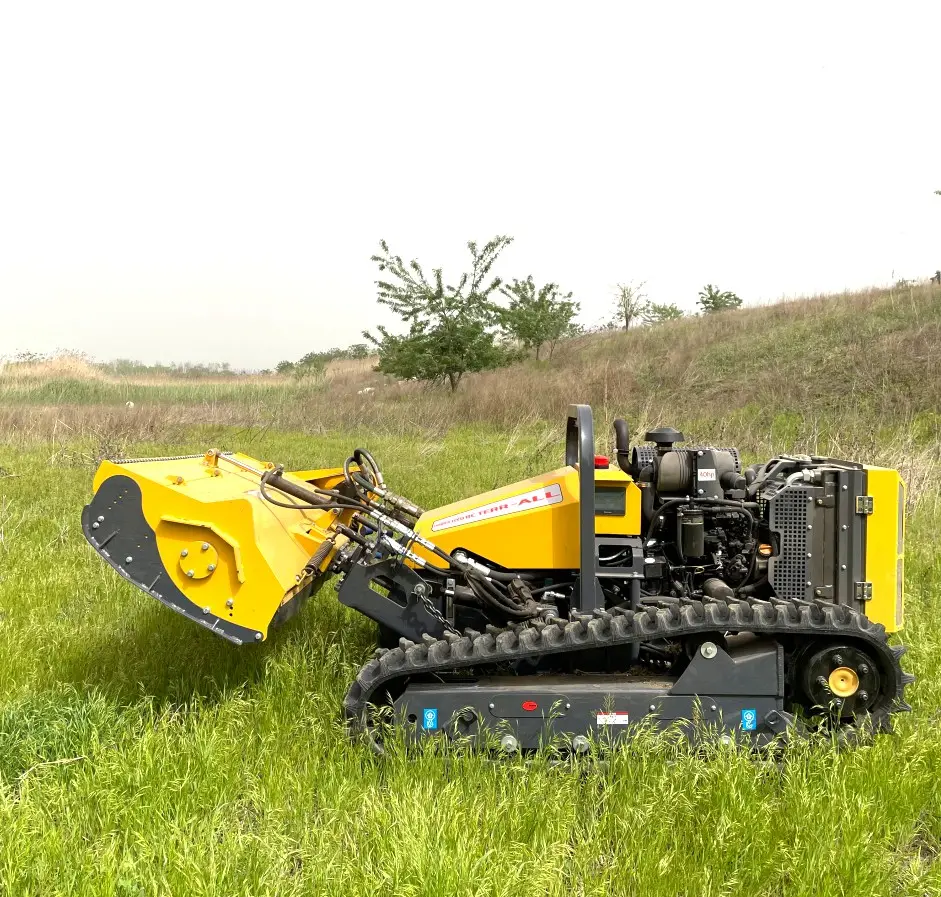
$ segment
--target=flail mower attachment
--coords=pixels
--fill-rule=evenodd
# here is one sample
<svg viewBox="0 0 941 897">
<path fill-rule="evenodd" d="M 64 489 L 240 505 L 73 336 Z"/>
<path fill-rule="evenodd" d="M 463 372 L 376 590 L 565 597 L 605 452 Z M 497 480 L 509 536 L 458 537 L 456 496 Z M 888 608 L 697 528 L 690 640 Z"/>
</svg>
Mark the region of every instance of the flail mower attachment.
<svg viewBox="0 0 941 897">
<path fill-rule="evenodd" d="M 342 468 L 286 473 L 244 455 L 211 451 L 201 455 L 102 463 L 95 478 L 95 496 L 83 513 L 83 531 L 93 547 L 119 573 L 157 600 L 236 644 L 265 640 L 270 627 L 290 617 L 319 584 L 340 541 L 337 526 L 350 522 L 353 511 L 317 499 L 322 508 L 305 508 L 296 495 L 308 495 L 314 489 L 331 491 L 345 482 Z"/>
</svg>

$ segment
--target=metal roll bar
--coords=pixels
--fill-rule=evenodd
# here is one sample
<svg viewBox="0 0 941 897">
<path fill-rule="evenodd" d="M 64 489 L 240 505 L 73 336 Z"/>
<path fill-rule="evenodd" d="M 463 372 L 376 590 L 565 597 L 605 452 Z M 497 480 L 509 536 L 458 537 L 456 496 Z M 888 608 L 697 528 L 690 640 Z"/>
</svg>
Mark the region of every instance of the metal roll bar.
<svg viewBox="0 0 941 897">
<path fill-rule="evenodd" d="M 579 550 L 580 568 L 576 586 L 575 609 L 586 613 L 605 606 L 604 596 L 597 577 L 597 563 L 595 547 L 595 506 L 594 458 L 595 452 L 592 412 L 590 406 L 583 404 L 572 404 L 568 408 L 565 449 L 565 464 L 577 468 L 579 473 Z"/>
</svg>

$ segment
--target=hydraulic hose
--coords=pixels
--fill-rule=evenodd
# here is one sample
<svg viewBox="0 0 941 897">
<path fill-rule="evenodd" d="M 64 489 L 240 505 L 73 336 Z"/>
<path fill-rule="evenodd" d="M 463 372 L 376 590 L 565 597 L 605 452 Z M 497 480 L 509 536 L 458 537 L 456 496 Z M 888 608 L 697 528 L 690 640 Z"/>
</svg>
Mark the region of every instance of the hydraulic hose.
<svg viewBox="0 0 941 897">
<path fill-rule="evenodd" d="M 376 523 L 361 522 L 377 534 L 376 544 L 383 544 L 395 551 L 399 551 L 421 563 L 423 570 L 438 576 L 449 576 L 453 571 L 463 576 L 478 599 L 510 617 L 525 618 L 533 615 L 504 591 L 502 584 L 518 579 L 533 579 L 533 574 L 495 571 L 478 564 L 481 569 L 476 569 L 470 559 L 456 558 L 414 531 L 411 526 L 390 516 L 389 511 L 369 497 L 370 493 L 383 497 L 385 490 L 377 462 L 369 452 L 358 448 L 344 463 L 344 477 L 361 494 L 361 498 L 352 498 L 337 491 L 303 486 L 284 478 L 282 467 L 267 471 L 260 477 L 260 494 L 269 504 L 290 509 L 322 511 L 336 509 L 357 511 Z M 407 547 L 414 541 L 449 566 L 440 567 L 414 555 Z M 282 502 L 269 495 L 268 486 L 296 499 L 294 503 Z M 389 536 L 382 537 L 384 525 L 404 538 L 407 544 L 401 546 Z M 354 530 L 344 527 L 338 530 L 349 536 Z M 350 469 L 354 463 L 360 466 L 360 472 Z M 360 537 L 354 541 L 369 544 Z"/>
<path fill-rule="evenodd" d="M 695 498 L 672 499 L 666 502 L 655 511 L 645 536 L 645 543 L 649 542 L 660 523 L 660 519 L 664 512 L 671 508 L 686 504 L 693 505 L 704 504 L 725 506 L 748 517 L 750 524 L 750 533 L 753 533 L 756 523 L 754 516 L 751 511 L 740 502 L 725 499 L 705 498 Z"/>
<path fill-rule="evenodd" d="M 616 449 L 616 456 L 619 468 L 624 472 L 629 474 L 631 473 L 629 435 L 628 425 L 624 419 L 620 418 L 616 418 L 613 423 L 615 433 Z"/>
<path fill-rule="evenodd" d="M 329 510 L 335 508 L 366 510 L 361 502 L 349 498 L 331 490 L 320 490 L 301 486 L 283 477 L 283 469 L 278 467 L 263 474 L 260 480 L 260 493 L 265 500 L 277 506 L 298 510 Z M 292 504 L 280 502 L 271 497 L 267 490 L 268 486 L 294 498 L 301 502 Z"/>
</svg>

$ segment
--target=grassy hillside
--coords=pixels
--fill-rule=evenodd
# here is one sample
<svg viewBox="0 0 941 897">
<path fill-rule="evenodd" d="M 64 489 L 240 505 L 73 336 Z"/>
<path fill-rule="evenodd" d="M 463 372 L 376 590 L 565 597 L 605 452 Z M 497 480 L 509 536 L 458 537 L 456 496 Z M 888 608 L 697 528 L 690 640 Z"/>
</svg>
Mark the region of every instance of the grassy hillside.
<svg viewBox="0 0 941 897">
<path fill-rule="evenodd" d="M 939 473 L 941 291 L 904 291 L 807 300 L 642 331 L 589 338 L 564 346 L 552 362 L 472 377 L 458 395 L 385 381 L 367 369 L 335 371 L 323 386 L 272 379 L 197 383 L 116 381 L 76 369 L 0 373 L 0 894 L 22 895 L 360 895 L 696 895 L 941 894 L 941 729 L 941 624 L 935 616 L 941 583 Z M 825 744 L 799 744 L 779 763 L 719 749 L 697 754 L 654 740 L 617 753 L 607 765 L 492 764 L 479 757 L 393 757 L 381 762 L 345 739 L 338 717 L 342 693 L 371 648 L 371 626 L 324 589 L 299 618 L 262 645 L 236 649 L 143 596 L 118 578 L 86 547 L 78 524 L 96 459 L 105 454 L 147 455 L 234 446 L 293 466 L 336 463 L 356 444 L 367 444 L 381 459 L 389 484 L 426 505 L 439 504 L 549 467 L 561 458 L 562 414 L 569 401 L 591 401 L 599 420 L 599 446 L 609 443 L 609 420 L 621 412 L 636 426 L 669 421 L 696 437 L 740 445 L 749 455 L 819 447 L 903 467 L 912 485 L 907 566 L 906 668 L 919 678 L 909 692 L 914 712 L 899 719 L 896 734 L 846 753 Z"/>
<path fill-rule="evenodd" d="M 175 413 L 184 405 L 204 421 L 277 422 L 279 426 L 308 431 L 364 426 L 390 433 L 470 422 L 506 427 L 525 421 L 558 421 L 570 401 L 590 402 L 601 414 L 618 412 L 646 420 L 672 418 L 682 422 L 731 417 L 768 426 L 783 415 L 798 415 L 825 428 L 829 421 L 864 420 L 870 429 L 916 421 L 920 434 L 937 438 L 941 424 L 941 287 L 927 286 L 803 299 L 727 312 L 706 318 L 688 318 L 655 327 L 591 335 L 561 344 L 550 362 L 530 362 L 504 370 L 468 376 L 456 397 L 413 383 L 400 383 L 371 371 L 369 362 L 334 363 L 323 383 L 268 377 L 193 381 L 113 379 L 85 366 L 0 370 L 0 403 L 10 406 L 56 408 L 67 423 L 85 406 L 117 406 L 133 400 L 142 411 Z M 376 388 L 371 396 L 357 395 L 365 385 Z M 23 412 L 11 420 L 21 422 L 29 416 Z"/>
<path fill-rule="evenodd" d="M 656 424 L 673 424 L 694 441 L 736 445 L 753 454 L 795 451 L 860 457 L 902 468 L 914 491 L 937 488 L 941 463 L 941 287 L 926 285 L 845 295 L 806 298 L 630 331 L 594 334 L 561 344 L 550 362 L 529 361 L 506 369 L 467 376 L 456 395 L 440 387 L 397 381 L 374 372 L 370 360 L 333 362 L 322 382 L 267 376 L 197 380 L 164 378 L 114 379 L 85 364 L 66 361 L 0 370 L 0 432 L 9 440 L 82 440 L 90 458 L 120 453 L 134 440 L 180 441 L 198 425 L 209 443 L 250 449 L 258 434 L 275 430 L 320 436 L 329 433 L 418 437 L 433 443 L 455 427 L 483 427 L 487 432 L 533 433 L 550 444 L 559 438 L 569 402 L 590 402 L 595 412 L 599 451 L 611 450 L 613 418 L 624 415 L 636 434 Z"/>
</svg>

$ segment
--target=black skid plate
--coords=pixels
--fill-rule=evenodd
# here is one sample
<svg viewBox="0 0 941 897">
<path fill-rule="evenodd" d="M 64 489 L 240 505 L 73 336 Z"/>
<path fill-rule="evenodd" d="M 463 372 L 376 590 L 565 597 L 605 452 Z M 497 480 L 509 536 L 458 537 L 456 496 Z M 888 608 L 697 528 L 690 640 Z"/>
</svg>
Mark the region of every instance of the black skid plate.
<svg viewBox="0 0 941 897">
<path fill-rule="evenodd" d="M 776 640 L 747 638 L 727 651 L 711 643 L 697 652 L 680 677 L 643 678 L 629 675 L 518 675 L 483 677 L 471 680 L 411 681 L 394 706 L 410 737 L 416 739 L 443 732 L 446 736 L 472 738 L 512 736 L 519 750 L 533 750 L 551 744 L 577 749 L 579 736 L 606 740 L 619 739 L 639 724 L 664 729 L 678 724 L 692 737 L 698 724 L 748 743 L 765 744 L 787 729 L 792 717 L 783 711 L 784 692 L 783 651 Z"/>
</svg>

